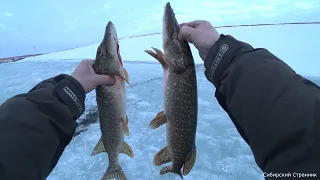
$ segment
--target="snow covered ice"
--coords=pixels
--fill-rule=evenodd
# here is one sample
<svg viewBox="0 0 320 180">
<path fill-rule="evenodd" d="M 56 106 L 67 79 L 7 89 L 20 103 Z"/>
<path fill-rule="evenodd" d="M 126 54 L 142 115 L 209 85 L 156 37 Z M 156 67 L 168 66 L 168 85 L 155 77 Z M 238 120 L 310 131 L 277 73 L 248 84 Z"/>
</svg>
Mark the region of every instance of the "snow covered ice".
<svg viewBox="0 0 320 180">
<path fill-rule="evenodd" d="M 57 75 L 61 73 L 70 74 L 83 58 L 95 58 L 96 50 L 103 36 L 106 21 L 111 20 L 115 22 L 119 37 L 128 37 L 148 33 L 160 32 L 164 1 L 151 2 L 146 7 L 144 1 L 126 1 L 122 0 L 124 5 L 118 8 L 121 1 L 96 2 L 82 1 L 75 11 L 70 11 L 74 6 L 73 2 L 58 1 L 48 3 L 28 2 L 28 6 L 21 6 L 7 1 L 3 7 L 10 3 L 15 10 L 10 16 L 2 16 L 7 19 L 0 22 L 0 33 L 5 33 L 0 39 L 0 56 L 12 56 L 32 53 L 51 52 L 58 49 L 70 48 L 79 43 L 97 43 L 85 47 L 28 58 L 18 62 L 0 64 L 0 104 L 14 95 L 27 92 L 38 83 L 43 80 Z M 155 154 L 166 145 L 165 126 L 153 130 L 148 128 L 149 123 L 159 111 L 163 110 L 163 74 L 161 65 L 154 59 L 150 63 L 138 61 L 153 58 L 142 51 L 154 47 L 162 49 L 162 35 L 158 35 L 124 39 L 120 41 L 121 56 L 125 60 L 124 64 L 129 73 L 130 81 L 134 88 L 127 87 L 127 100 L 130 136 L 125 136 L 125 140 L 132 148 L 135 155 L 134 160 L 123 154 L 119 155 L 120 164 L 129 180 L 162 180 L 181 179 L 176 174 L 159 175 L 161 167 L 153 166 L 152 161 Z M 191 46 L 194 58 L 197 64 L 198 94 L 198 123 L 196 139 L 197 153 L 196 163 L 190 173 L 183 178 L 187 180 L 263 180 L 263 173 L 255 163 L 251 150 L 241 137 L 229 117 L 218 103 L 214 95 L 216 88 L 205 78 L 203 64 L 195 47 Z M 201 0 L 197 1 L 179 1 L 171 2 L 180 23 L 196 19 L 209 19 L 214 26 L 242 24 L 290 22 L 319 20 L 319 1 L 291 2 L 271 3 L 267 0 L 257 3 L 245 4 L 240 1 L 224 2 Z M 274 26 L 231 28 L 220 28 L 218 32 L 232 35 L 239 40 L 246 42 L 256 48 L 266 48 L 278 57 L 282 59 L 298 73 L 303 75 L 320 76 L 318 54 L 320 38 L 319 34 L 320 30 L 319 25 L 306 25 L 304 26 Z M 107 168 L 108 162 L 107 153 L 101 153 L 91 157 L 92 151 L 101 136 L 96 105 L 95 92 L 87 93 L 85 113 L 79 118 L 77 127 L 74 137 L 63 153 L 57 165 L 47 180 L 94 180 L 101 179 Z M 57 13 L 50 22 L 42 19 L 48 16 Z M 310 79 L 320 85 L 320 78 Z M 18 31 L 23 24 L 23 31 Z M 43 16 L 38 16 L 41 10 Z"/>
<path fill-rule="evenodd" d="M 218 103 L 214 95 L 215 90 L 213 85 L 205 79 L 203 64 L 197 66 L 198 91 L 199 99 L 198 98 L 199 109 L 197 135 L 196 137 L 197 153 L 197 158 L 196 163 L 189 175 L 185 176 L 184 179 L 189 180 L 256 180 L 263 179 L 263 174 L 256 164 L 249 147 L 240 136 L 232 122 Z M 128 179 L 141 180 L 160 180 L 179 179 L 179 176 L 173 174 L 159 175 L 160 167 L 153 166 L 152 161 L 155 154 L 166 145 L 165 132 L 165 125 L 155 130 L 147 128 L 149 123 L 159 111 L 163 110 L 163 74 L 161 66 L 158 62 L 150 63 L 124 61 L 124 64 L 129 73 L 130 78 L 133 88 L 127 87 L 127 99 L 130 136 L 125 136 L 125 140 L 133 149 L 136 157 L 132 159 L 122 153 L 119 156 L 120 163 L 126 174 Z M 96 113 L 96 109 L 95 92 L 93 91 L 87 95 L 86 104 L 86 110 L 83 116 L 80 117 L 79 122 L 80 126 L 76 129 L 76 134 L 71 142 L 66 148 L 57 165 L 48 178 L 48 180 L 68 180 L 72 179 L 83 180 L 92 180 L 101 179 L 107 168 L 108 162 L 107 153 L 101 153 L 91 157 L 91 153 L 101 135 L 100 129 Z M 45 79 L 56 75 L 60 73 L 65 73 L 70 74 L 81 60 L 73 60 L 37 61 L 31 61 L 0 64 L 0 103 L 17 94 L 26 92 L 39 82 Z M 84 119 L 88 122 L 93 124 L 84 123 Z M 89 112 L 92 116 L 88 115 Z"/>
<path fill-rule="evenodd" d="M 155 154 L 162 148 L 166 146 L 165 131 L 165 125 L 156 130 L 148 129 L 149 123 L 159 111 L 163 110 L 163 74 L 161 64 L 142 51 L 151 47 L 161 47 L 161 35 L 152 37 L 154 43 L 147 43 L 151 39 L 139 37 L 139 41 L 145 41 L 138 46 L 135 45 L 136 39 L 121 40 L 121 44 L 125 68 L 128 70 L 133 89 L 127 86 L 127 99 L 130 136 L 125 136 L 125 141 L 133 148 L 135 155 L 134 160 L 123 154 L 119 155 L 120 163 L 129 180 L 160 180 L 179 179 L 179 176 L 173 174 L 159 175 L 161 167 L 153 166 L 152 161 Z M 204 76 L 204 68 L 196 50 L 191 46 L 197 66 L 198 92 L 198 123 L 196 140 L 197 150 L 197 157 L 195 165 L 191 171 L 184 179 L 189 180 L 255 180 L 264 179 L 262 171 L 256 166 L 251 150 L 241 137 L 230 119 L 218 103 L 214 96 L 215 88 Z M 101 135 L 98 119 L 95 95 L 93 90 L 86 98 L 86 111 L 78 120 L 79 124 L 76 130 L 74 138 L 66 148 L 57 165 L 48 178 L 48 180 L 92 180 L 101 179 L 107 168 L 108 164 L 107 153 L 101 153 L 95 156 L 91 156 L 92 151 Z M 43 80 L 61 73 L 70 74 L 84 57 L 95 58 L 97 44 L 86 47 L 29 58 L 13 63 L 0 64 L 0 103 L 17 94 L 27 92 L 38 83 Z M 311 70 L 301 69 L 292 62 L 298 59 L 304 54 L 308 54 L 307 51 L 298 51 L 298 47 L 290 48 L 293 54 L 282 52 L 271 44 L 263 44 L 284 59 L 293 60 L 287 63 L 300 72 L 308 72 Z M 250 40 L 256 46 L 263 45 L 261 38 L 261 42 Z M 310 59 L 305 59 L 309 65 L 313 64 Z M 312 78 L 319 85 L 319 79 Z M 134 55 L 131 52 L 141 52 Z M 317 54 L 309 53 L 311 57 Z M 138 61 L 141 59 L 148 61 Z M 150 63 L 147 59 L 152 59 Z"/>
</svg>

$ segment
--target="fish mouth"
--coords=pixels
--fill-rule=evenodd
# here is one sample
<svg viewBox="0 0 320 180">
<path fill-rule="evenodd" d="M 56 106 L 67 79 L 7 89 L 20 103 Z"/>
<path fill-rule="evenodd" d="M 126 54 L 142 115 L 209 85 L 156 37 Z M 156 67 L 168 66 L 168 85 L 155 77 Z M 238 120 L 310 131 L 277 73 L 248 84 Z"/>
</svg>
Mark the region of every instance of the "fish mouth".
<svg viewBox="0 0 320 180">
<path fill-rule="evenodd" d="M 109 54 L 109 57 L 113 57 L 111 58 L 117 60 L 118 64 L 119 62 L 121 66 L 123 66 L 122 59 L 120 53 L 120 48 L 119 43 L 115 26 L 111 21 L 109 21 L 106 27 L 105 33 L 102 43 L 103 41 L 104 46 L 102 46 L 106 49 L 104 49 L 107 54 Z"/>
<path fill-rule="evenodd" d="M 106 29 L 104 39 L 105 40 L 105 38 L 110 38 L 111 39 L 116 40 L 116 43 L 118 43 L 118 39 L 116 30 L 115 25 L 111 22 L 113 21 L 109 21 L 106 27 Z M 109 39 L 106 39 L 107 40 Z"/>
<path fill-rule="evenodd" d="M 179 30 L 180 30 L 180 27 L 178 23 L 176 17 L 175 19 L 175 14 L 169 2 L 165 5 L 165 7 L 163 19 L 164 24 L 163 29 L 164 36 L 167 38 L 173 39 L 177 39 Z"/>
<path fill-rule="evenodd" d="M 108 46 L 115 46 L 114 38 L 118 36 L 117 35 L 114 24 L 110 21 L 109 21 L 106 27 L 106 28 L 103 40 L 102 41 L 103 43 L 107 43 L 105 45 L 106 51 L 108 48 Z M 109 51 L 111 50 L 110 48 Z M 110 53 L 112 53 L 111 51 Z"/>
<path fill-rule="evenodd" d="M 107 23 L 106 30 L 107 28 L 106 32 L 112 34 L 112 32 L 115 32 L 115 27 L 113 23 L 111 22 L 113 21 L 110 21 Z"/>
<path fill-rule="evenodd" d="M 110 34 L 109 41 L 113 41 L 115 43 L 111 44 L 116 47 L 116 55 L 121 66 L 123 66 L 122 58 L 120 54 L 120 48 L 119 41 L 117 35 L 116 29 L 114 24 L 110 21 L 109 21 L 107 25 L 107 29 L 106 32 Z"/>
<path fill-rule="evenodd" d="M 123 66 L 122 59 L 120 53 L 120 48 L 118 39 L 116 29 L 114 25 L 110 20 L 107 25 L 103 42 L 106 42 L 106 47 L 105 45 L 106 50 L 111 57 L 112 57 L 113 61 L 114 62 L 109 65 L 113 66 L 111 65 L 113 64 L 114 67 L 112 67 L 115 71 L 115 76 L 113 76 L 114 79 L 117 79 L 114 77 L 117 76 L 121 79 L 128 83 L 131 88 L 132 86 L 126 78 L 122 70 L 123 70 Z"/>
<path fill-rule="evenodd" d="M 97 53 L 94 68 L 96 72 L 97 70 L 99 74 L 105 74 L 110 76 L 114 78 L 115 79 L 117 75 L 121 79 L 125 81 L 132 87 L 132 86 L 128 81 L 126 78 L 124 72 L 123 74 L 124 69 L 121 56 L 120 53 L 120 48 L 116 30 L 115 25 L 110 21 L 109 21 L 106 26 L 104 36 L 102 41 L 97 50 Z M 126 74 L 127 76 L 127 71 Z"/>
</svg>

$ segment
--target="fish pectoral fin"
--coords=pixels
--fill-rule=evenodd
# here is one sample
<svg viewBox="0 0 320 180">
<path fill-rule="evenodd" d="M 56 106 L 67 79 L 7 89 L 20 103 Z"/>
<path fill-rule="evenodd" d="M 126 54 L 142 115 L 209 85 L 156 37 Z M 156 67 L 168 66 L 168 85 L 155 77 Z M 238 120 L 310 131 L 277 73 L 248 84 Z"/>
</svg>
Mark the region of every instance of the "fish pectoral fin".
<svg viewBox="0 0 320 180">
<path fill-rule="evenodd" d="M 154 129 L 158 128 L 167 122 L 166 115 L 165 117 L 164 111 L 160 111 L 162 112 L 159 112 L 155 118 L 149 123 L 149 127 L 152 129 Z"/>
<path fill-rule="evenodd" d="M 155 156 L 153 160 L 153 164 L 156 166 L 159 166 L 172 161 L 171 160 L 171 159 L 169 155 L 169 152 L 167 147 L 166 147 L 162 149 L 161 149 Z"/>
<path fill-rule="evenodd" d="M 128 82 L 129 80 L 129 75 L 127 70 L 123 67 L 122 70 L 124 72 L 122 72 L 124 76 L 127 80 Z"/>
<path fill-rule="evenodd" d="M 163 52 L 160 50 L 156 48 L 152 47 L 152 48 L 156 53 L 157 55 L 161 57 L 164 56 Z"/>
<path fill-rule="evenodd" d="M 152 49 L 156 52 L 154 52 L 151 50 L 145 50 L 146 53 L 153 57 L 160 62 L 163 68 L 163 69 L 167 69 L 168 68 L 168 64 L 166 60 L 164 59 L 164 55 L 161 50 L 152 47 Z"/>
<path fill-rule="evenodd" d="M 93 150 L 91 155 L 93 156 L 102 152 L 106 152 L 102 139 L 102 137 L 100 137 L 100 138 L 94 149 L 95 150 Z"/>
<path fill-rule="evenodd" d="M 130 148 L 130 144 L 129 146 L 125 141 L 123 141 L 123 145 L 121 151 L 119 152 L 127 155 L 132 158 L 134 158 L 134 153 L 131 147 Z"/>
<path fill-rule="evenodd" d="M 117 75 L 123 80 L 132 88 L 133 88 L 133 87 L 126 77 L 125 78 L 125 73 L 122 69 L 122 72 L 120 73 L 115 74 Z M 125 71 L 127 72 L 126 69 Z M 127 74 L 128 76 L 128 73 Z"/>
<path fill-rule="evenodd" d="M 107 170 L 102 178 L 102 180 L 105 180 L 114 178 L 118 180 L 127 180 L 127 178 L 125 174 L 120 165 L 117 165 L 113 166 L 109 166 Z"/>
<path fill-rule="evenodd" d="M 188 158 L 183 167 L 183 175 L 186 175 L 190 172 L 194 165 L 196 160 L 196 146 L 194 146 L 191 156 Z"/>
<path fill-rule="evenodd" d="M 127 114 L 124 120 L 123 127 L 124 125 L 123 129 L 124 127 L 124 134 L 127 136 L 129 136 L 129 132 L 128 121 L 128 117 Z"/>
</svg>

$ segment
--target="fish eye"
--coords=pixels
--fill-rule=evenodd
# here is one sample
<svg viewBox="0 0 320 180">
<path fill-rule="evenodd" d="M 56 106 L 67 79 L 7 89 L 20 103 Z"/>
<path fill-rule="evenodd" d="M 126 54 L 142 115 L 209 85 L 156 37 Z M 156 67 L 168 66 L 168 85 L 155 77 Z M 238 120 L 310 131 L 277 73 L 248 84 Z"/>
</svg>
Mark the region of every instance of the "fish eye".
<svg viewBox="0 0 320 180">
<path fill-rule="evenodd" d="M 98 55 L 99 57 L 103 56 L 102 50 L 100 48 L 98 51 Z"/>
</svg>

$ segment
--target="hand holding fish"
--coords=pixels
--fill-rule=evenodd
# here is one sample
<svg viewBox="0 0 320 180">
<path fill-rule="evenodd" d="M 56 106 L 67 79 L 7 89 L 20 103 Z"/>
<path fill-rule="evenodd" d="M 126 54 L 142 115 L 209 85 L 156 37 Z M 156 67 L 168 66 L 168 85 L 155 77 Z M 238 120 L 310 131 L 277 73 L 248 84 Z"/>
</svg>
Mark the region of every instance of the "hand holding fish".
<svg viewBox="0 0 320 180">
<path fill-rule="evenodd" d="M 88 93 L 100 85 L 110 85 L 115 84 L 115 78 L 105 75 L 99 75 L 94 72 L 92 65 L 94 64 L 94 60 L 89 59 L 85 59 L 80 63 L 72 73 L 71 76 L 75 78 L 83 87 L 86 93 Z"/>
<path fill-rule="evenodd" d="M 210 22 L 203 20 L 198 20 L 186 23 L 182 23 L 180 26 L 181 27 L 178 36 L 179 39 L 184 39 L 193 44 L 198 49 L 200 57 L 204 60 L 209 52 L 209 51 L 213 45 L 217 42 L 220 37 L 220 35 L 216 30 L 211 24 Z"/>
</svg>

